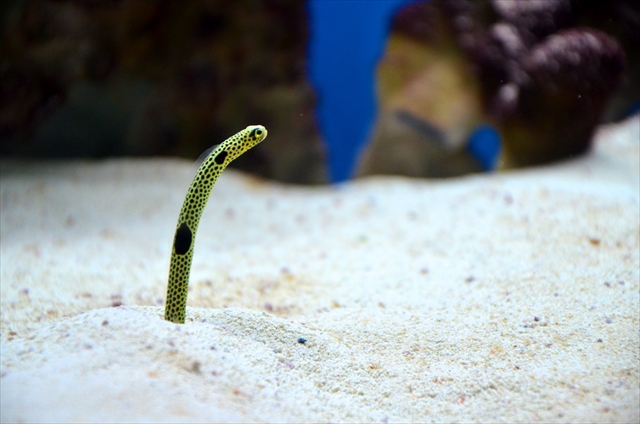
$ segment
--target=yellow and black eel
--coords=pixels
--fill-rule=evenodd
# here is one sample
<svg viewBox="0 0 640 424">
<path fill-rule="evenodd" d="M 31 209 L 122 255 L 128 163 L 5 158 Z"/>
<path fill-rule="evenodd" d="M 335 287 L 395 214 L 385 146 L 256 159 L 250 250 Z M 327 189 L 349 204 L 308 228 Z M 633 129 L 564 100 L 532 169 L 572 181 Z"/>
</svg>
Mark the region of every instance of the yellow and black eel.
<svg viewBox="0 0 640 424">
<path fill-rule="evenodd" d="M 165 312 L 165 320 L 182 324 L 185 320 L 186 306 L 189 278 L 194 249 L 195 237 L 201 216 L 214 185 L 219 176 L 229 163 L 266 138 L 267 134 L 266 128 L 260 125 L 248 126 L 248 127 L 234 135 L 212 149 L 198 169 L 186 195 L 180 212 L 172 248 Z"/>
</svg>

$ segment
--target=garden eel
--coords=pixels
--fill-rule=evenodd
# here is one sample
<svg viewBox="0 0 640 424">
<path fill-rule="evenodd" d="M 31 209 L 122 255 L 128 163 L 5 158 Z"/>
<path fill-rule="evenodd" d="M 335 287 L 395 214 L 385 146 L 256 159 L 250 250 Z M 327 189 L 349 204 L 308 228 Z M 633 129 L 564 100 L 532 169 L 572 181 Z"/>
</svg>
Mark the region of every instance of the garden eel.
<svg viewBox="0 0 640 424">
<path fill-rule="evenodd" d="M 266 138 L 267 134 L 266 128 L 260 125 L 249 126 L 213 148 L 198 169 L 186 195 L 180 212 L 173 243 L 170 266 L 165 311 L 165 320 L 180 324 L 184 324 L 190 270 L 193 256 L 195 237 L 201 216 L 214 185 L 219 176 L 229 163 Z"/>
</svg>

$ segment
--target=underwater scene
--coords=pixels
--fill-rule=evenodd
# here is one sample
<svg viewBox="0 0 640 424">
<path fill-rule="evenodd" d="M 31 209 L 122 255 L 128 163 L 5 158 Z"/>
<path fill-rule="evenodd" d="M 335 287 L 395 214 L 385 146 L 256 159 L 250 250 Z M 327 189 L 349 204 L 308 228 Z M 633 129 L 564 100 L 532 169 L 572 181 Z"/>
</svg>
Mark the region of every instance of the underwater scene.
<svg viewBox="0 0 640 424">
<path fill-rule="evenodd" d="M 640 2 L 631 0 L 248 0 L 4 0 L 0 10 L 0 422 L 639 422 L 640 410 Z"/>
</svg>

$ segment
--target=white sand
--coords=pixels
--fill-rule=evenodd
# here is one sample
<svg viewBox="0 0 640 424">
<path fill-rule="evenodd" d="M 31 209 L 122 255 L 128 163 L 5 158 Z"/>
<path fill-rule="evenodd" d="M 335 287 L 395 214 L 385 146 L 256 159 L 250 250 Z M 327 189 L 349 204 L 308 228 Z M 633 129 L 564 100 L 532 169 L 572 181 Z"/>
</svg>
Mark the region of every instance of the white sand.
<svg viewBox="0 0 640 424">
<path fill-rule="evenodd" d="M 600 130 L 595 150 L 587 157 L 546 168 L 441 181 L 375 178 L 334 187 L 304 188 L 265 182 L 227 170 L 214 190 L 198 234 L 191 280 L 187 325 L 180 326 L 161 320 L 170 249 L 178 212 L 194 168 L 188 162 L 125 160 L 90 163 L 1 163 L 1 417 L 2 422 L 136 421 L 326 421 L 639 422 L 640 119 L 636 116 L 620 126 Z"/>
</svg>

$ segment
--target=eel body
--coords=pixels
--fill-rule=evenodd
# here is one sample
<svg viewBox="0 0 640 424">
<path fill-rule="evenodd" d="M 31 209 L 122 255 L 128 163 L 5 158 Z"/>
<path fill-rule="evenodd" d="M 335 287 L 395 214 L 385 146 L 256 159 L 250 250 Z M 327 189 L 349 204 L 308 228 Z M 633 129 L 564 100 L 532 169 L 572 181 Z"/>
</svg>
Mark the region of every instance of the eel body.
<svg viewBox="0 0 640 424">
<path fill-rule="evenodd" d="M 198 169 L 186 195 L 180 212 L 172 248 L 165 312 L 165 319 L 175 323 L 184 323 L 190 271 L 193 256 L 196 233 L 202 213 L 215 183 L 222 172 L 230 162 L 266 138 L 267 130 L 263 126 L 256 125 L 248 127 L 229 138 L 214 148 L 206 157 Z"/>
</svg>

